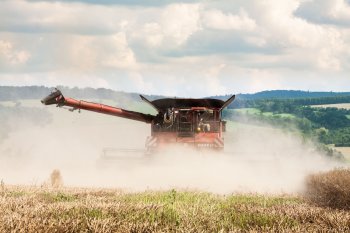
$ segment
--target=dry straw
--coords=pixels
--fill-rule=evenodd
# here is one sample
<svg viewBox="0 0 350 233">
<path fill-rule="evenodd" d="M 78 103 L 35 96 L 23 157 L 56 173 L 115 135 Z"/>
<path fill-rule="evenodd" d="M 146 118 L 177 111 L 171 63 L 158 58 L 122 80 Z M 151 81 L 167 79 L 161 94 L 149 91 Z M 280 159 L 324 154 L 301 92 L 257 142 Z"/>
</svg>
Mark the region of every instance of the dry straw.
<svg viewBox="0 0 350 233">
<path fill-rule="evenodd" d="M 117 190 L 65 188 L 57 189 L 45 189 L 38 187 L 15 187 L 7 186 L 5 192 L 0 195 L 0 232 L 136 232 L 350 232 L 350 211 L 312 206 L 297 197 L 279 196 L 239 195 L 220 196 L 207 193 L 190 192 L 173 190 L 166 192 L 124 193 Z"/>
<path fill-rule="evenodd" d="M 334 169 L 336 170 L 309 175 L 306 180 L 306 191 L 305 196 L 308 201 L 317 205 L 332 208 L 350 210 L 350 169 Z"/>
<path fill-rule="evenodd" d="M 63 186 L 63 181 L 60 171 L 57 169 L 53 170 L 53 171 L 50 176 L 51 186 L 54 188 L 59 188 Z"/>
</svg>

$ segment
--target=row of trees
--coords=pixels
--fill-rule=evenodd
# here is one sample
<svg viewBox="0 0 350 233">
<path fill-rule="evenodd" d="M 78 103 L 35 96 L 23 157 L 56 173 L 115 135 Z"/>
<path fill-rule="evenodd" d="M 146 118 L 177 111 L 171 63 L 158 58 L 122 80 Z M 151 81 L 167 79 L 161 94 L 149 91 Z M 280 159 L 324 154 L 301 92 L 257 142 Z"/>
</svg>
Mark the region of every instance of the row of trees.
<svg viewBox="0 0 350 233">
<path fill-rule="evenodd" d="M 307 98 L 281 99 L 272 98 L 266 99 L 246 99 L 239 96 L 236 99 L 228 108 L 234 109 L 239 108 L 264 108 L 264 111 L 275 112 L 281 112 L 292 111 L 287 108 L 294 108 L 299 106 L 314 105 L 334 104 L 343 103 L 350 103 L 350 95 L 345 96 L 335 96 L 329 97 Z"/>
<path fill-rule="evenodd" d="M 259 114 L 252 114 L 246 115 L 242 119 L 242 113 L 238 111 L 229 111 L 225 112 L 224 116 L 240 120 L 245 119 L 251 121 L 263 121 L 284 128 L 296 128 L 300 130 L 304 136 L 317 138 L 322 144 L 334 144 L 337 146 L 350 146 L 350 121 L 348 117 L 350 117 L 350 110 L 334 108 L 319 108 L 308 106 L 310 104 L 325 104 L 345 102 L 350 102 L 350 96 L 321 98 L 307 99 L 288 99 L 284 100 L 278 99 L 266 99 L 245 101 L 245 107 L 255 108 L 259 110 Z M 286 113 L 295 117 L 286 117 L 282 115 Z M 264 114 L 268 112 L 274 114 Z"/>
<path fill-rule="evenodd" d="M 312 122 L 315 127 L 324 127 L 328 129 L 337 129 L 346 127 L 350 127 L 350 121 L 346 115 L 350 115 L 350 110 L 345 109 L 331 108 L 318 108 L 307 106 L 301 105 L 293 101 L 273 101 L 267 100 L 265 101 L 261 101 L 257 104 L 256 104 L 255 108 L 259 109 L 261 113 L 267 112 L 271 112 L 275 114 L 280 114 L 285 113 L 292 114 L 300 118 L 305 118 Z"/>
</svg>

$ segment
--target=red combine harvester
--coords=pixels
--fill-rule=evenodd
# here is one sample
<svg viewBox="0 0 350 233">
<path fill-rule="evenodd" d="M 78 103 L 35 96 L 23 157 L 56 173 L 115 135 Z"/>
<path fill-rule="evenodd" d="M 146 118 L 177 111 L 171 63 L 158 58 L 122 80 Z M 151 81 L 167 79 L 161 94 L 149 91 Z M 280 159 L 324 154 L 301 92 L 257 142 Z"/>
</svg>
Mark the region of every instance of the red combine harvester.
<svg viewBox="0 0 350 233">
<path fill-rule="evenodd" d="M 140 94 L 141 99 L 152 106 L 159 114 L 153 115 L 136 112 L 101 104 L 72 99 L 73 98 L 64 97 L 60 90 L 56 89 L 40 102 L 46 105 L 51 105 L 55 104 L 59 107 L 65 106 L 72 107 L 71 111 L 83 109 L 86 110 L 115 116 L 143 122 L 151 125 L 151 134 L 146 141 L 146 153 L 155 153 L 161 149 L 170 145 L 181 145 L 192 146 L 199 149 L 223 150 L 224 146 L 224 140 L 223 133 L 226 129 L 226 122 L 221 119 L 223 109 L 229 105 L 235 99 L 234 95 L 226 101 L 208 98 L 202 99 L 170 98 L 159 99 L 150 101 Z"/>
</svg>

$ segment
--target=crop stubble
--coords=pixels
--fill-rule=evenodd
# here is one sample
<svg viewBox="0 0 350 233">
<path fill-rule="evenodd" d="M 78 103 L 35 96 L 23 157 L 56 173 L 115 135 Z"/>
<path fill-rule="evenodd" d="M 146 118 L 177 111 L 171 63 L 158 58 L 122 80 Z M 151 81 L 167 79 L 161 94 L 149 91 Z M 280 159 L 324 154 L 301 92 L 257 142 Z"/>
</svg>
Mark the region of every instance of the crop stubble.
<svg viewBox="0 0 350 233">
<path fill-rule="evenodd" d="M 256 232 L 266 231 L 270 232 L 293 231 L 303 232 L 310 231 L 344 232 L 350 230 L 350 211 L 315 206 L 306 202 L 301 197 L 279 196 L 245 195 L 217 195 L 192 191 L 179 191 L 173 190 L 166 192 L 125 193 L 119 190 L 68 188 L 53 189 L 40 187 L 4 186 L 0 192 L 0 232 L 7 232 L 13 231 L 20 232 L 79 232 L 83 231 L 104 232 L 207 232 L 249 231 Z"/>
</svg>

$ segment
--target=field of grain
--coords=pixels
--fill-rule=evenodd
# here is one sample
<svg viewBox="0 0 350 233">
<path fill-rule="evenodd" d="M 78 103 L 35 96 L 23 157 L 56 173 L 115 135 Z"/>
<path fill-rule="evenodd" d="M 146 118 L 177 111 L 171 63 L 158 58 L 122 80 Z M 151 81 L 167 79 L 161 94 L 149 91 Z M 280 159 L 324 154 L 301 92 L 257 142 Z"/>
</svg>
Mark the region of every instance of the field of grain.
<svg viewBox="0 0 350 233">
<path fill-rule="evenodd" d="M 327 232 L 345 232 L 350 230 L 350 212 L 314 206 L 305 202 L 301 197 L 285 196 L 239 195 L 216 195 L 207 193 L 171 190 L 164 192 L 149 191 L 140 193 L 125 193 L 120 190 L 102 189 L 82 189 L 76 188 L 54 189 L 39 187 L 7 186 L 2 183 L 0 191 L 0 232 L 142 232 L 239 232 L 243 231 L 262 232 L 314 232 L 318 231 Z"/>
<path fill-rule="evenodd" d="M 316 204 L 319 206 L 325 206 L 333 208 L 338 209 L 350 210 L 350 169 L 342 168 L 338 168 L 333 170 L 325 172 L 319 172 L 314 174 L 310 174 L 306 179 L 306 188 L 304 193 L 304 197 L 311 202 Z"/>
<path fill-rule="evenodd" d="M 347 160 L 350 161 L 350 147 L 334 147 L 334 149 L 342 153 Z"/>
<path fill-rule="evenodd" d="M 328 108 L 332 107 L 333 108 L 337 108 L 350 109 L 350 103 L 341 103 L 337 104 L 332 104 L 316 105 L 312 105 L 312 107 L 318 107 L 325 108 L 329 107 Z"/>
</svg>

